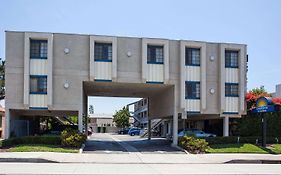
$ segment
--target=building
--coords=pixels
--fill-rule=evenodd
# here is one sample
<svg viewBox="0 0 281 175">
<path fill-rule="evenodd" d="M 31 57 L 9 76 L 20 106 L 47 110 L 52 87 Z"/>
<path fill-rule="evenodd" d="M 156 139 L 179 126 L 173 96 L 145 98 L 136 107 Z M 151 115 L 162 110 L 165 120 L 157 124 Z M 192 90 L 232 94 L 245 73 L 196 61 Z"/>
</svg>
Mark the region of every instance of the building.
<svg viewBox="0 0 281 175">
<path fill-rule="evenodd" d="M 83 132 L 83 118 L 87 113 L 87 96 L 139 97 L 149 99 L 148 114 L 148 126 L 152 119 L 166 119 L 171 121 L 163 129 L 173 134 L 173 145 L 177 144 L 177 135 L 178 129 L 188 124 L 192 124 L 201 121 L 199 125 L 208 125 L 208 121 L 216 120 L 221 122 L 224 137 L 229 135 L 229 118 L 238 117 L 246 113 L 245 103 L 246 83 L 247 47 L 243 44 L 220 43 L 182 40 L 176 40 L 149 38 L 123 37 L 74 34 L 27 32 L 6 31 L 6 138 L 12 133 L 19 134 L 29 134 L 27 127 L 37 123 L 33 121 L 42 116 L 78 115 L 79 130 Z"/>
<path fill-rule="evenodd" d="M 273 92 L 272 95 L 274 97 L 279 97 L 280 99 L 281 95 L 281 84 L 277 84 L 279 85 L 276 85 L 275 90 L 274 94 Z"/>
<path fill-rule="evenodd" d="M 116 127 L 116 125 L 113 121 L 113 116 L 109 114 L 90 114 L 89 117 L 89 121 L 88 125 L 91 130 L 95 133 L 108 132 L 110 133 L 117 132 L 119 128 Z M 134 121 L 134 120 L 131 116 L 129 119 L 130 126 Z"/>
<path fill-rule="evenodd" d="M 148 120 L 148 100 L 145 98 L 144 98 L 140 100 L 130 104 L 127 105 L 129 106 L 133 106 L 133 111 L 130 111 L 130 112 L 135 120 L 134 121 L 133 125 L 135 126 L 133 127 L 146 128 L 147 128 Z M 129 107 L 127 108 L 131 109 Z"/>
</svg>

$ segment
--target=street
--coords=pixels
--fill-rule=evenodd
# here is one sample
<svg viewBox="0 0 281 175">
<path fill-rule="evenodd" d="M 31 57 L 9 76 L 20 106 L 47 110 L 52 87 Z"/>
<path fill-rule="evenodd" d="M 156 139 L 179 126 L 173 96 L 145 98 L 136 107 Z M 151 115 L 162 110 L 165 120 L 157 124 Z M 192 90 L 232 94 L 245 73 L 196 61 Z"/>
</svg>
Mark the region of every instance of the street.
<svg viewBox="0 0 281 175">
<path fill-rule="evenodd" d="M 280 164 L 262 164 L 256 160 L 281 160 L 281 155 L 245 154 L 203 154 L 195 155 L 186 153 L 170 146 L 170 142 L 160 138 L 153 138 L 150 142 L 145 138 L 134 136 L 111 134 L 93 134 L 88 140 L 83 154 L 63 153 L 32 152 L 30 153 L 0 153 L 0 160 L 11 159 L 19 159 L 24 158 L 30 160 L 46 160 L 46 163 L 8 162 L 1 161 L 0 166 L 0 174 L 281 174 L 281 168 Z M 249 161 L 245 164 L 231 163 L 226 163 L 232 160 L 244 160 Z M 56 162 L 58 163 L 47 163 L 47 161 Z M 260 163 L 255 165 L 253 162 Z"/>
</svg>

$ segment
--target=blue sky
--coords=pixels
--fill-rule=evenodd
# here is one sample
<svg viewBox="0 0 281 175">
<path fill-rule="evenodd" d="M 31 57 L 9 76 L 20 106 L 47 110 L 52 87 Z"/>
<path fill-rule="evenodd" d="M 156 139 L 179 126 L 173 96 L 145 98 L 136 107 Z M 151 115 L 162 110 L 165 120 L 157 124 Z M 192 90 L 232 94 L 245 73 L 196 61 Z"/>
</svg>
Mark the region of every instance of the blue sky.
<svg viewBox="0 0 281 175">
<path fill-rule="evenodd" d="M 197 40 L 219 42 L 230 42 L 247 44 L 249 57 L 248 89 L 264 85 L 267 90 L 271 92 L 275 91 L 275 85 L 281 83 L 281 65 L 280 61 L 281 57 L 280 53 L 281 49 L 281 1 L 279 0 L 214 0 L 211 1 L 207 0 L 141 0 L 102 0 L 98 1 L 92 0 L 17 0 L 2 0 L 0 3 L 0 57 L 5 58 L 4 31 L 7 30 L 30 31 L 72 33 L 145 37 L 154 37 L 174 39 L 180 39 Z M 133 100 L 126 99 L 123 101 L 119 99 L 119 103 L 126 103 Z M 100 104 L 106 104 L 103 100 Z"/>
</svg>

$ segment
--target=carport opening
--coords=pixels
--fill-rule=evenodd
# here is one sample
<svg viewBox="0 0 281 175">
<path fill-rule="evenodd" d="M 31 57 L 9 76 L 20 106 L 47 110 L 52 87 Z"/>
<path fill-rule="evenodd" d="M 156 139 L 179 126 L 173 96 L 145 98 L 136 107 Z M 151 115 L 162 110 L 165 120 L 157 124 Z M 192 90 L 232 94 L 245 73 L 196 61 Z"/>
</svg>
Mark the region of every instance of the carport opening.
<svg viewBox="0 0 281 175">
<path fill-rule="evenodd" d="M 98 133 L 128 134 L 128 128 L 139 128 L 131 135 L 138 135 L 145 138 L 160 137 L 171 138 L 172 134 L 172 118 L 174 106 L 173 104 L 174 90 L 174 85 L 141 83 L 126 83 L 104 82 L 99 82 L 87 81 L 83 83 L 84 93 L 87 98 L 87 116 L 89 117 L 87 127 L 93 134 Z M 129 123 L 129 127 L 118 127 L 116 123 L 113 120 L 113 116 L 117 111 L 122 109 L 123 107 L 127 107 L 130 115 Z"/>
</svg>

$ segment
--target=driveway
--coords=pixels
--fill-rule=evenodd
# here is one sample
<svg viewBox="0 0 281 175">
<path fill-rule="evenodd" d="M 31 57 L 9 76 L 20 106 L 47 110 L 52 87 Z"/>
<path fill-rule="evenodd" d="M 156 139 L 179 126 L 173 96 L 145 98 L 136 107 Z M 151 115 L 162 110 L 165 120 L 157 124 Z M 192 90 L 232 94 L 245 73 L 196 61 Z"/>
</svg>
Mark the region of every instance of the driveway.
<svg viewBox="0 0 281 175">
<path fill-rule="evenodd" d="M 122 154 L 126 154 L 134 152 L 154 154 L 166 154 L 170 153 L 177 154 L 184 154 L 184 152 L 183 152 L 178 149 L 171 146 L 171 142 L 163 138 L 151 138 L 153 139 L 149 140 L 146 138 L 141 138 L 138 136 L 120 135 L 113 133 L 95 133 L 87 140 L 84 151 L 86 153 L 105 153 Z"/>
</svg>

